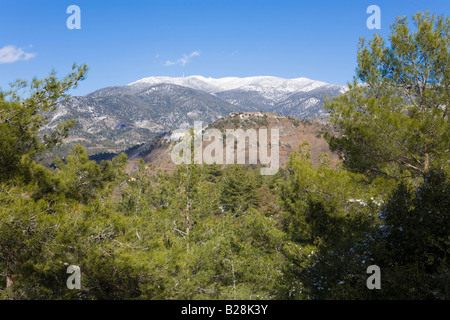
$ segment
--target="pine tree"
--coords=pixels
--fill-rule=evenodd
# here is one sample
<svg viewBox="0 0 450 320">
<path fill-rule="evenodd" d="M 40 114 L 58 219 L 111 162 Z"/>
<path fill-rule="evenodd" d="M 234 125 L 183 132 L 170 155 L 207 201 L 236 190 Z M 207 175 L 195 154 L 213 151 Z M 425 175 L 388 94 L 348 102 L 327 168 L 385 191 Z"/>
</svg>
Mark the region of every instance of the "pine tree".
<svg viewBox="0 0 450 320">
<path fill-rule="evenodd" d="M 12 85 L 10 90 L 5 92 L 0 91 L 0 180 L 3 181 L 21 176 L 26 176 L 30 163 L 43 151 L 50 148 L 59 143 L 67 136 L 70 128 L 76 123 L 71 120 L 57 126 L 56 130 L 40 138 L 39 131 L 49 121 L 48 116 L 50 112 L 55 111 L 58 102 L 69 98 L 67 91 L 78 86 L 79 81 L 83 80 L 87 69 L 87 65 L 77 66 L 73 64 L 73 72 L 60 81 L 56 79 L 54 71 L 48 77 L 42 80 L 35 79 L 29 84 L 24 81 L 18 80 Z M 29 94 L 26 98 L 20 94 L 29 86 Z"/>
<path fill-rule="evenodd" d="M 230 165 L 225 170 L 222 179 L 222 189 L 220 199 L 223 209 L 227 211 L 230 210 L 234 212 L 242 212 L 251 207 L 256 207 L 260 201 L 258 191 L 260 184 L 256 175 L 255 170 L 242 168 L 240 165 Z"/>
<path fill-rule="evenodd" d="M 361 38 L 358 54 L 358 65 L 355 79 L 346 93 L 325 104 L 331 113 L 331 119 L 341 132 L 340 136 L 326 136 L 332 149 L 342 154 L 346 168 L 355 172 L 365 173 L 371 176 L 384 176 L 399 179 L 407 177 L 423 177 L 429 168 L 434 167 L 448 166 L 450 131 L 448 112 L 450 81 L 450 55 L 449 51 L 450 39 L 450 18 L 418 13 L 412 17 L 416 28 L 411 30 L 405 17 L 399 18 L 392 28 L 388 47 L 384 39 L 377 35 L 367 43 Z"/>
</svg>

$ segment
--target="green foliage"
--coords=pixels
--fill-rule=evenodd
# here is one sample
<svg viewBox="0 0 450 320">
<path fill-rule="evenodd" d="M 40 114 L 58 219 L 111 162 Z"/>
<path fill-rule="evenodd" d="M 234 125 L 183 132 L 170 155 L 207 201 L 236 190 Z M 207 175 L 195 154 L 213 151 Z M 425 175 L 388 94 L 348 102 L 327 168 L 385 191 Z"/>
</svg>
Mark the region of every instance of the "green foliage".
<svg viewBox="0 0 450 320">
<path fill-rule="evenodd" d="M 286 167 L 273 176 L 261 176 L 254 167 L 209 165 L 178 165 L 174 171 L 151 174 L 149 166 L 140 159 L 137 172 L 130 175 L 123 173 L 127 162 L 125 154 L 97 163 L 89 159 L 87 151 L 80 145 L 74 145 L 67 156 L 55 159 L 53 169 L 35 162 L 66 136 L 73 120 L 60 126 L 52 133 L 40 137 L 39 132 L 47 122 L 46 115 L 84 75 L 86 65 L 59 82 L 52 76 L 41 81 L 33 80 L 28 98 L 20 98 L 20 91 L 27 85 L 19 80 L 10 91 L 0 93 L 0 299 L 450 299 L 449 248 L 450 220 L 448 150 L 448 19 L 418 14 L 414 18 L 418 30 L 411 34 L 405 19 L 399 19 L 393 27 L 389 49 L 377 35 L 367 46 L 362 41 L 359 51 L 357 77 L 367 85 L 352 84 L 348 92 L 327 103 L 333 120 L 341 130 L 341 136 L 328 137 L 331 147 L 344 155 L 343 163 L 333 167 L 325 154 L 320 155 L 317 165 L 312 163 L 307 144 L 301 144 L 299 152 L 292 153 Z M 367 290 L 367 266 L 373 264 L 381 268 L 381 290 Z M 81 270 L 81 290 L 69 290 L 66 286 L 68 265 L 78 265 Z"/>
<path fill-rule="evenodd" d="M 117 241 L 123 234 L 127 224 L 122 217 L 112 212 L 108 206 L 97 200 L 86 206 L 72 200 L 35 200 L 31 197 L 29 188 L 11 187 L 3 185 L 0 191 L 0 267 L 2 275 L 11 281 L 12 285 L 6 289 L 4 281 L 1 285 L 10 299 L 56 299 L 134 297 L 133 286 L 123 284 L 134 282 L 134 275 L 127 272 L 130 266 L 120 264 L 121 258 L 113 259 L 117 251 L 121 249 Z M 76 292 L 68 290 L 65 284 L 67 278 L 66 269 L 69 264 L 79 265 L 82 271 L 83 290 Z"/>
<path fill-rule="evenodd" d="M 238 165 L 233 165 L 227 167 L 224 171 L 222 186 L 223 185 L 220 197 L 220 201 L 224 210 L 239 211 L 245 211 L 250 207 L 256 207 L 260 200 L 256 191 L 259 187 L 259 182 L 256 177 L 255 170 L 250 169 L 246 170 Z"/>
<path fill-rule="evenodd" d="M 355 174 L 339 169 L 330 168 L 325 158 L 322 165 L 314 166 L 311 160 L 307 144 L 301 146 L 302 153 L 292 153 L 286 169 L 287 173 L 286 180 L 279 183 L 279 196 L 283 212 L 283 227 L 291 242 L 285 247 L 285 254 L 292 263 L 285 269 L 286 287 L 282 288 L 282 297 L 287 298 L 315 297 L 314 291 L 324 286 L 316 279 L 324 276 L 317 267 L 318 261 L 328 255 L 335 255 L 339 250 L 360 239 L 377 224 L 377 213 L 380 194 L 375 187 L 367 184 L 363 175 Z"/>
<path fill-rule="evenodd" d="M 285 214 L 285 228 L 296 242 L 314 245 L 326 245 L 336 243 L 342 237 L 349 237 L 353 235 L 344 229 L 343 218 L 352 219 L 356 224 L 349 228 L 355 232 L 356 225 L 364 219 L 360 216 L 367 214 L 360 210 L 365 203 L 372 211 L 377 207 L 373 199 L 376 192 L 366 185 L 362 175 L 353 174 L 343 170 L 329 168 L 326 164 L 315 167 L 310 159 L 309 151 L 303 151 L 302 155 L 295 152 L 291 154 L 290 160 L 287 166 L 287 180 L 280 185 L 280 198 Z M 351 218 L 350 213 L 356 216 Z"/>
<path fill-rule="evenodd" d="M 17 177 L 28 167 L 23 163 L 33 159 L 41 152 L 54 146 L 67 136 L 69 128 L 75 124 L 72 120 L 57 126 L 56 130 L 40 138 L 37 132 L 48 123 L 47 113 L 54 111 L 58 102 L 69 97 L 66 92 L 77 86 L 79 81 L 84 79 L 84 75 L 87 70 L 87 65 L 77 67 L 74 63 L 72 73 L 60 81 L 55 78 L 55 71 L 48 77 L 42 80 L 33 79 L 29 86 L 29 96 L 23 99 L 21 92 L 26 89 L 28 85 L 25 81 L 17 80 L 7 92 L 0 92 L 0 181 Z"/>
<path fill-rule="evenodd" d="M 66 158 L 64 163 L 60 158 L 55 161 L 57 168 L 53 173 L 51 184 L 46 186 L 54 194 L 63 193 L 66 197 L 70 197 L 85 203 L 93 199 L 97 196 L 97 190 L 102 190 L 108 182 L 112 182 L 119 178 L 126 164 L 127 158 L 125 154 L 116 157 L 111 161 L 101 161 L 100 165 L 94 161 L 89 159 L 85 150 L 81 145 L 76 145 L 71 151 L 70 155 Z M 54 187 L 52 191 L 50 188 L 52 184 Z"/>
<path fill-rule="evenodd" d="M 450 220 L 449 203 L 449 178 L 443 171 L 432 171 L 427 174 L 423 183 L 417 187 L 400 184 L 382 207 L 379 215 L 381 222 L 378 226 L 367 231 L 364 237 L 346 244 L 326 255 L 321 255 L 314 264 L 306 268 L 305 275 L 314 275 L 303 278 L 306 285 L 311 284 L 310 298 L 323 299 L 450 299 L 449 274 L 449 224 Z M 367 266 L 375 264 L 381 268 L 381 290 L 368 290 L 365 286 Z"/>
<path fill-rule="evenodd" d="M 324 106 L 331 110 L 331 119 L 340 129 L 342 133 L 341 137 L 328 136 L 331 148 L 344 156 L 344 163 L 349 170 L 374 176 L 382 175 L 399 179 L 407 177 L 422 177 L 429 168 L 447 166 L 449 138 L 450 130 L 447 111 L 449 100 L 450 69 L 449 38 L 450 18 L 438 17 L 418 13 L 413 18 L 416 25 L 416 30 L 409 30 L 407 18 L 398 18 L 392 29 L 389 48 L 385 45 L 385 41 L 377 35 L 367 43 L 362 39 L 359 46 L 357 76 L 347 93 L 327 102 Z M 358 78 L 364 84 L 357 84 Z"/>
<path fill-rule="evenodd" d="M 450 180 L 444 172 L 438 170 L 427 173 L 425 180 L 420 186 L 412 190 L 403 184 L 398 187 L 381 213 L 384 221 L 383 227 L 376 232 L 374 245 L 371 247 L 372 259 L 383 266 L 384 289 L 378 294 L 383 298 L 388 299 L 394 297 L 401 299 L 450 299 L 450 293 L 450 203 Z"/>
<path fill-rule="evenodd" d="M 195 165 L 179 166 L 172 175 L 163 173 L 152 177 L 144 176 L 145 166 L 142 162 L 135 181 L 129 183 L 123 191 L 120 206 L 125 216 L 133 216 L 136 221 L 133 227 L 147 249 L 145 252 L 133 252 L 132 256 L 138 255 L 147 260 L 156 269 L 150 272 L 152 280 L 162 279 L 163 298 L 170 299 L 273 299 L 281 271 L 283 257 L 279 251 L 284 234 L 276 227 L 276 222 L 253 209 L 241 199 L 241 205 L 234 207 L 228 211 L 221 210 L 222 186 L 227 184 L 233 168 L 222 170 L 218 165 L 202 166 Z M 246 170 L 240 168 L 243 174 L 234 177 L 239 186 L 245 181 L 237 181 L 246 178 Z M 263 286 L 257 279 L 268 276 Z M 152 297 L 145 292 L 143 296 Z M 255 174 L 252 170 L 248 174 Z"/>
</svg>

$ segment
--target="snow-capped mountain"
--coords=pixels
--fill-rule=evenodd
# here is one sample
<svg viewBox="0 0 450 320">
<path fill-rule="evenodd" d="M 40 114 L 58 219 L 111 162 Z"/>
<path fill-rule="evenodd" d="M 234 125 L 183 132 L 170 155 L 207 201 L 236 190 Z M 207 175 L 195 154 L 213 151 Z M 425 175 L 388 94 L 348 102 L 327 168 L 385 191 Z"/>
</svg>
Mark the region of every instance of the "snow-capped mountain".
<svg viewBox="0 0 450 320">
<path fill-rule="evenodd" d="M 145 142 L 157 133 L 192 126 L 194 121 L 202 121 L 206 125 L 232 112 L 241 112 L 264 111 L 302 119 L 326 114 L 323 108 L 324 95 L 332 97 L 344 92 L 346 87 L 326 83 L 305 78 L 287 79 L 268 76 L 248 77 L 244 78 L 230 77 L 216 79 L 199 76 L 190 76 L 181 78 L 163 77 L 150 77 L 142 79 L 125 86 L 109 87 L 101 89 L 82 97 L 75 97 L 68 101 L 60 103 L 58 110 L 53 114 L 48 127 L 54 127 L 59 123 L 68 119 L 77 119 L 77 126 L 71 135 L 82 141 L 88 141 L 96 148 L 112 151 Z"/>
<path fill-rule="evenodd" d="M 322 108 L 325 94 L 332 97 L 341 93 L 345 92 L 346 88 L 342 86 L 330 84 L 305 78 L 286 79 L 270 76 L 262 76 L 239 78 L 240 77 L 210 78 L 196 75 L 187 77 L 150 77 L 139 80 L 128 85 L 127 87 L 132 90 L 138 90 L 161 84 L 172 84 L 206 92 L 214 95 L 236 106 L 236 110 L 241 111 L 264 111 L 293 116 L 299 118 L 305 118 L 326 113 Z"/>
<path fill-rule="evenodd" d="M 129 86 L 135 86 L 139 87 L 164 83 L 174 84 L 211 93 L 216 93 L 233 90 L 248 91 L 254 91 L 258 92 L 264 97 L 268 99 L 274 99 L 279 100 L 284 98 L 293 93 L 310 91 L 320 87 L 329 85 L 324 82 L 303 78 L 287 79 L 270 76 L 260 76 L 240 78 L 239 77 L 209 78 L 201 76 L 195 75 L 187 77 L 150 77 L 139 80 L 128 85 Z"/>
</svg>

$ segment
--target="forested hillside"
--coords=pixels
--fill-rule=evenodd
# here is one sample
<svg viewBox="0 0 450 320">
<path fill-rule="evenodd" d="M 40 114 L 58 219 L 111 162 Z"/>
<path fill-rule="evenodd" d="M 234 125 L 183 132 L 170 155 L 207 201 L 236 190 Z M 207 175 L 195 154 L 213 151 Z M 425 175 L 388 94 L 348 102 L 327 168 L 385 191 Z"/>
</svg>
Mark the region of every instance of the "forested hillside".
<svg viewBox="0 0 450 320">
<path fill-rule="evenodd" d="M 119 153 L 141 143 L 146 143 L 159 134 L 169 132 L 179 128 L 189 128 L 196 121 L 201 121 L 207 125 L 233 112 L 241 112 L 262 111 L 304 119 L 309 117 L 327 114 L 323 107 L 325 96 L 333 97 L 345 91 L 346 87 L 303 78 L 287 79 L 272 77 L 250 77 L 242 78 L 232 77 L 215 79 L 198 76 L 190 76 L 185 78 L 159 77 L 145 78 L 125 86 L 104 88 L 86 95 L 59 102 L 56 110 L 51 113 L 49 123 L 43 128 L 43 132 L 53 129 L 59 124 L 71 119 L 77 119 L 77 123 L 63 145 L 53 150 L 52 155 L 64 156 L 77 143 L 82 144 L 90 156 L 105 153 Z M 52 159 L 46 159 L 49 164 Z"/>
<path fill-rule="evenodd" d="M 0 91 L 0 299 L 450 299 L 450 185 L 448 108 L 450 87 L 449 18 L 418 13 L 413 18 L 414 25 L 404 17 L 393 24 L 389 43 L 379 36 L 360 42 L 355 80 L 344 94 L 324 103 L 336 131 L 325 135 L 331 150 L 339 154 L 341 161 L 333 164 L 324 152 L 313 161 L 308 143 L 300 143 L 298 151 L 292 152 L 286 165 L 274 175 L 262 176 L 256 167 L 237 165 L 179 165 L 171 172 L 154 172 L 151 163 L 140 160 L 134 173 L 124 173 L 128 159 L 124 154 L 100 163 L 90 160 L 82 145 L 76 145 L 67 156 L 55 160 L 52 168 L 39 164 L 40 157 L 67 137 L 74 121 L 62 123 L 44 136 L 38 134 L 48 123 L 58 104 L 68 99 L 67 92 L 78 85 L 87 72 L 87 65 L 74 65 L 72 73 L 59 81 L 52 72 L 47 78 L 29 83 L 18 81 L 7 91 Z M 381 290 L 369 290 L 366 285 L 368 265 L 378 265 L 381 271 Z M 66 286 L 68 265 L 80 266 L 81 289 L 69 290 Z"/>
<path fill-rule="evenodd" d="M 326 133 L 333 133 L 333 128 L 328 124 L 320 124 L 312 119 L 305 119 L 303 120 L 292 117 L 263 112 L 233 112 L 225 117 L 221 118 L 202 129 L 202 134 L 211 129 L 218 129 L 226 138 L 226 131 L 231 130 L 235 131 L 240 129 L 245 131 L 254 130 L 257 132 L 261 129 L 277 129 L 279 132 L 279 165 L 283 168 L 285 168 L 291 153 L 298 150 L 302 143 L 307 142 L 310 146 L 311 159 L 314 163 L 318 163 L 321 153 L 327 154 L 331 160 L 331 165 L 335 167 L 338 161 L 338 157 L 336 153 L 331 152 L 328 144 L 324 137 Z M 137 170 L 140 157 L 150 164 L 151 172 L 156 172 L 159 170 L 168 171 L 172 171 L 176 168 L 176 164 L 172 160 L 171 155 L 171 151 L 178 140 L 176 138 L 172 139 L 170 134 L 164 134 L 152 140 L 148 143 L 140 146 L 131 152 L 126 152 L 129 156 L 129 161 L 125 170 L 126 172 L 131 173 Z M 202 149 L 205 150 L 211 143 L 211 141 L 202 141 Z M 245 147 L 246 157 L 248 160 L 249 144 L 247 143 Z M 226 156 L 226 146 L 222 147 L 222 153 Z M 260 161 L 256 165 L 261 166 Z"/>
</svg>

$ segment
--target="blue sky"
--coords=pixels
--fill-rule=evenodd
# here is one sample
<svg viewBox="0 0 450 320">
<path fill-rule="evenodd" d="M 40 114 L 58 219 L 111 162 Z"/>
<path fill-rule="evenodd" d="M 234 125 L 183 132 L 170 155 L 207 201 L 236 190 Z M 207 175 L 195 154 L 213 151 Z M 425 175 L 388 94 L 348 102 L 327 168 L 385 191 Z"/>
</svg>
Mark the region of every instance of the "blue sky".
<svg viewBox="0 0 450 320">
<path fill-rule="evenodd" d="M 61 77 L 69 72 L 73 63 L 87 63 L 90 68 L 87 78 L 72 94 L 82 95 L 107 86 L 128 84 L 144 77 L 155 76 L 179 76 L 200 75 L 211 77 L 271 75 L 286 78 L 304 77 L 336 84 L 345 84 L 352 79 L 356 65 L 357 46 L 359 37 L 371 38 L 375 32 L 387 37 L 396 16 L 411 16 L 418 11 L 429 10 L 437 14 L 450 15 L 450 0 L 409 1 L 349 0 L 336 1 L 230 0 L 105 0 L 0 0 L 0 51 L 6 48 L 11 51 L 10 59 L 0 59 L 0 88 L 6 89 L 9 83 L 18 78 L 30 80 L 35 76 L 44 78 L 53 67 Z M 366 27 L 367 7 L 374 4 L 381 8 L 381 30 L 370 30 Z M 66 14 L 67 7 L 73 4 L 81 8 L 81 30 L 69 30 L 65 24 L 70 14 Z M 20 60 L 12 62 L 11 54 Z"/>
</svg>

